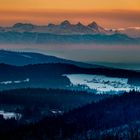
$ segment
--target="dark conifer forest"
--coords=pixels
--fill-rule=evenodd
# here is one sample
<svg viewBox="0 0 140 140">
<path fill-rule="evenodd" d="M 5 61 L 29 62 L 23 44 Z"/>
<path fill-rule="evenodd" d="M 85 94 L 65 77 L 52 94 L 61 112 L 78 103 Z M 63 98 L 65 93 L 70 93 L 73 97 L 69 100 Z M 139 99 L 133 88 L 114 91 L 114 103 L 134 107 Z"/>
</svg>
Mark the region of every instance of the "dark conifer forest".
<svg viewBox="0 0 140 140">
<path fill-rule="evenodd" d="M 139 128 L 140 130 L 140 120 L 139 122 L 140 114 L 140 92 L 132 91 L 128 93 L 124 93 L 121 95 L 116 95 L 105 98 L 101 100 L 91 102 L 86 105 L 80 106 L 72 110 L 70 110 L 62 114 L 45 117 L 39 121 L 30 123 L 22 123 L 13 119 L 3 121 L 2 116 L 0 120 L 1 125 L 0 134 L 1 138 L 5 140 L 7 139 L 12 140 L 29 140 L 27 139 L 34 140 L 44 140 L 48 139 L 52 140 L 59 139 L 65 140 L 72 139 L 70 140 L 76 139 L 80 140 L 83 139 L 87 139 L 91 140 L 98 139 L 112 139 L 116 140 L 127 139 L 139 139 L 140 137 Z M 33 89 L 30 89 L 28 94 L 36 94 Z M 27 105 L 34 104 L 34 102 L 30 103 L 27 102 Z M 70 94 L 69 91 L 65 91 L 65 94 Z M 15 102 L 18 104 L 16 97 L 13 102 Z M 64 91 L 58 91 L 59 93 L 63 94 Z M 26 91 L 24 88 L 21 94 Z M 4 94 L 10 94 L 9 90 L 8 92 Z M 50 90 L 51 93 L 55 92 Z M 2 97 L 3 92 L 0 95 Z M 11 101 L 9 104 L 13 104 Z M 67 105 L 69 103 L 63 103 Z M 78 94 L 83 94 L 82 92 Z M 21 102 L 22 105 L 25 104 Z M 46 93 L 41 93 L 44 94 Z M 16 96 L 16 92 L 15 95 Z M 13 98 L 14 99 L 14 95 Z"/>
<path fill-rule="evenodd" d="M 11 65 L 3 63 L 0 64 L 0 140 L 136 140 L 140 139 L 140 72 L 138 71 L 126 70 L 94 65 L 90 68 L 89 65 L 85 65 L 85 67 L 79 66 L 85 63 L 70 62 L 72 63 L 47 63 L 23 65 Z M 11 52 L 5 52 L 6 55 L 12 55 Z M 17 55 L 24 55 L 21 53 L 17 53 Z M 71 80 L 75 79 L 76 83 Z M 56 57 L 54 61 L 58 61 Z M 73 79 L 69 78 L 71 75 Z M 31 53 L 30 55 L 36 55 Z"/>
</svg>

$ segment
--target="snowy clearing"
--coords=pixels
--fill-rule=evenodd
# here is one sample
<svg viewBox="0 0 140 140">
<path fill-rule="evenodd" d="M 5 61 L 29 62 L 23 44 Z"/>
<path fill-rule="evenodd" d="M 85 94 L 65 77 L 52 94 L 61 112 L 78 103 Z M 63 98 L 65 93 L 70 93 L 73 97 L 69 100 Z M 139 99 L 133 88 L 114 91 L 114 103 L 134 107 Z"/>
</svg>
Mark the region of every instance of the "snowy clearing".
<svg viewBox="0 0 140 140">
<path fill-rule="evenodd" d="M 0 82 L 0 84 L 8 85 L 9 84 L 15 84 L 26 83 L 30 81 L 30 79 L 28 78 L 24 79 L 26 80 L 22 80 L 10 81 L 4 81 Z"/>
<path fill-rule="evenodd" d="M 6 112 L 2 110 L 1 112 L 0 110 L 0 115 L 2 115 L 5 120 L 15 118 L 17 120 L 21 119 L 22 115 L 17 113 L 11 112 Z"/>
<path fill-rule="evenodd" d="M 74 86 L 79 86 L 77 85 L 85 86 L 85 90 L 86 88 L 87 90 L 86 86 L 87 87 L 90 89 L 96 90 L 98 94 L 102 93 L 113 92 L 117 93 L 125 91 L 129 91 L 135 89 L 140 90 L 140 87 L 136 87 L 129 84 L 128 83 L 128 79 L 126 78 L 121 78 L 109 77 L 102 75 L 98 75 L 82 74 L 66 74 L 65 77 L 66 75 L 69 79 L 73 87 Z"/>
</svg>

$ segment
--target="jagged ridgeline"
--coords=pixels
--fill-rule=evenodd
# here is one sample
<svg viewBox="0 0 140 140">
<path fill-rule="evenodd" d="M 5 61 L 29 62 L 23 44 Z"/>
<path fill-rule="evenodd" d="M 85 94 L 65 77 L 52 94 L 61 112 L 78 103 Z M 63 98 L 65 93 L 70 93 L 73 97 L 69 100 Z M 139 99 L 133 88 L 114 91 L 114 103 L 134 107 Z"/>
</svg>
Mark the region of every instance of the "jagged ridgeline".
<svg viewBox="0 0 140 140">
<path fill-rule="evenodd" d="M 58 43 L 62 44 L 63 43 L 72 43 L 70 44 L 77 43 L 86 43 L 108 44 L 135 44 L 135 45 L 140 43 L 140 39 L 137 37 L 128 36 L 127 34 L 123 33 L 118 30 L 106 29 L 102 27 L 95 22 L 93 22 L 87 25 L 83 25 L 82 23 L 72 24 L 68 21 L 66 20 L 61 23 L 56 25 L 51 23 L 47 25 L 42 26 L 30 24 L 28 23 L 17 23 L 11 27 L 0 27 L 0 43 L 6 44 L 10 43 L 17 44 L 17 43 L 22 44 L 30 44 L 28 43 L 35 44 L 43 44 Z"/>
</svg>

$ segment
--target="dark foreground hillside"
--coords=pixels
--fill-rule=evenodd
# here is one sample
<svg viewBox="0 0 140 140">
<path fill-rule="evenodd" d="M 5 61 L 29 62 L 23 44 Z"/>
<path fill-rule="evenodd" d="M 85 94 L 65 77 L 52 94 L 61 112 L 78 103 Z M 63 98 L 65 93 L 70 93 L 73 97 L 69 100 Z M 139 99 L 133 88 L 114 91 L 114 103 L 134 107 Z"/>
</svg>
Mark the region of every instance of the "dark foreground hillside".
<svg viewBox="0 0 140 140">
<path fill-rule="evenodd" d="M 92 102 L 96 102 L 108 96 L 109 95 L 97 95 L 93 93 L 90 93 L 82 91 L 61 90 L 59 89 L 40 89 L 35 88 L 35 89 L 28 88 L 26 89 L 20 89 L 4 91 L 0 91 L 0 111 L 3 110 L 6 112 L 13 112 L 18 113 L 22 115 L 22 119 L 18 120 L 20 123 L 32 122 L 40 120 L 42 118 L 47 116 L 58 115 L 62 114 L 76 108 L 83 106 Z"/>
<path fill-rule="evenodd" d="M 28 125 L 23 126 L 18 128 L 18 129 L 7 132 L 5 134 L 1 134 L 1 138 L 3 139 L 14 140 L 89 140 L 108 139 L 113 140 L 111 139 L 117 140 L 126 139 L 135 140 L 140 139 L 140 122 L 139 124 L 140 118 L 140 93 L 132 91 L 133 92 L 127 93 L 122 94 L 124 95 L 113 96 L 96 103 L 92 103 L 69 112 L 61 116 L 53 117 L 48 117 L 39 122 L 39 123 Z"/>
</svg>

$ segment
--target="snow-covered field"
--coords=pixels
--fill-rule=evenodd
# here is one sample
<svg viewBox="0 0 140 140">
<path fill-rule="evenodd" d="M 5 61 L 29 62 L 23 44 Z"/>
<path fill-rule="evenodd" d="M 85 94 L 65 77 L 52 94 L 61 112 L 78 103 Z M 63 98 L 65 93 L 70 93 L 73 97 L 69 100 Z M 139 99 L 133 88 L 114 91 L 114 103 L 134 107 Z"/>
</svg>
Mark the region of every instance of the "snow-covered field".
<svg viewBox="0 0 140 140">
<path fill-rule="evenodd" d="M 0 84 L 8 85 L 9 84 L 13 84 L 26 83 L 30 81 L 30 79 L 29 78 L 25 78 L 27 79 L 20 81 L 22 80 L 12 81 L 4 81 L 0 82 Z"/>
<path fill-rule="evenodd" d="M 125 91 L 129 91 L 133 89 L 135 89 L 140 90 L 140 87 L 135 87 L 129 84 L 128 83 L 128 79 L 126 78 L 121 78 L 109 77 L 102 75 L 98 75 L 82 74 L 66 74 L 65 77 L 66 75 L 69 79 L 73 87 L 74 86 L 79 86 L 77 85 L 85 86 L 85 88 L 88 87 L 90 89 L 96 90 L 98 94 L 103 93 L 112 92 L 117 93 Z"/>
<path fill-rule="evenodd" d="M 17 113 L 11 112 L 6 112 L 2 110 L 1 112 L 0 110 L 0 115 L 2 115 L 5 120 L 9 119 L 14 118 L 17 120 L 19 120 L 22 116 L 22 115 Z"/>
</svg>

